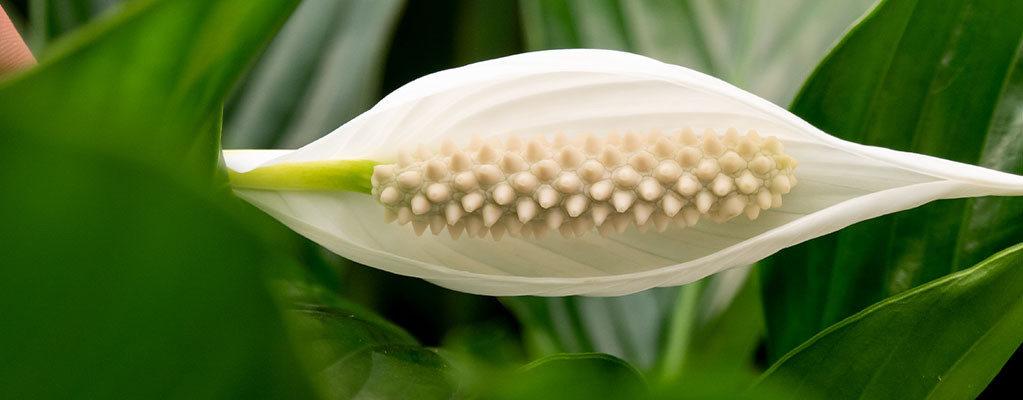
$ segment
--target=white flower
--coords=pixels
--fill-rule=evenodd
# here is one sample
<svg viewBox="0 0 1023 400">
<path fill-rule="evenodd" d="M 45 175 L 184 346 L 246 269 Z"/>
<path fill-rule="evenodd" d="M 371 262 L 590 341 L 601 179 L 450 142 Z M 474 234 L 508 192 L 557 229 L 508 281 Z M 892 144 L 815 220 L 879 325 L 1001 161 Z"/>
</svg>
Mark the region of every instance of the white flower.
<svg viewBox="0 0 1023 400">
<path fill-rule="evenodd" d="M 830 136 L 778 106 L 708 75 L 633 54 L 601 50 L 554 50 L 517 55 L 439 72 L 416 80 L 388 95 L 370 110 L 326 136 L 298 150 L 225 151 L 227 166 L 237 173 L 281 163 L 350 159 L 396 162 L 400 149 L 449 140 L 464 145 L 474 133 L 485 141 L 492 137 L 568 134 L 662 130 L 669 133 L 687 127 L 695 130 L 736 128 L 740 133 L 755 129 L 762 137 L 775 136 L 799 163 L 795 173 L 799 183 L 784 198 L 782 206 L 760 212 L 758 219 L 736 218 L 720 223 L 705 219 L 691 227 L 642 232 L 634 228 L 605 236 L 594 233 L 568 238 L 553 234 L 537 238 L 506 237 L 502 240 L 427 234 L 418 237 L 412 228 L 384 221 L 384 207 L 371 195 L 348 191 L 261 190 L 236 187 L 234 192 L 293 229 L 342 256 L 367 265 L 400 274 L 419 277 L 456 290 L 487 295 L 622 295 L 653 287 L 685 284 L 730 267 L 748 265 L 785 248 L 861 221 L 945 198 L 1023 194 L 1023 177 L 927 156 L 850 143 Z"/>
</svg>

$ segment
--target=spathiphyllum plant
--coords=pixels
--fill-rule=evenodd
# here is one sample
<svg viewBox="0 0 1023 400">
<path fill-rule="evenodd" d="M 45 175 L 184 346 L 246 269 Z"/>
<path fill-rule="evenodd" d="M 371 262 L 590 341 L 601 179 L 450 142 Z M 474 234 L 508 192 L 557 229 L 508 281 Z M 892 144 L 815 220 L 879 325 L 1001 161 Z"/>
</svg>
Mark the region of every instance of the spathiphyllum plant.
<svg viewBox="0 0 1023 400">
<path fill-rule="evenodd" d="M 203 399 L 210 398 L 406 400 L 732 399 L 970 399 L 1018 391 L 1023 321 L 1023 1 L 1005 0 L 0 0 L 0 399 Z"/>
<path fill-rule="evenodd" d="M 1023 195 L 1023 177 L 928 156 L 856 144 L 832 137 L 778 106 L 713 77 L 639 55 L 607 50 L 550 50 L 500 58 L 432 74 L 412 82 L 386 96 L 376 106 L 326 136 L 297 150 L 244 150 L 224 152 L 235 193 L 298 232 L 346 258 L 396 273 L 423 278 L 452 289 L 486 295 L 624 295 L 657 286 L 682 285 L 731 267 L 748 265 L 785 248 L 864 220 L 942 199 L 996 195 Z"/>
</svg>

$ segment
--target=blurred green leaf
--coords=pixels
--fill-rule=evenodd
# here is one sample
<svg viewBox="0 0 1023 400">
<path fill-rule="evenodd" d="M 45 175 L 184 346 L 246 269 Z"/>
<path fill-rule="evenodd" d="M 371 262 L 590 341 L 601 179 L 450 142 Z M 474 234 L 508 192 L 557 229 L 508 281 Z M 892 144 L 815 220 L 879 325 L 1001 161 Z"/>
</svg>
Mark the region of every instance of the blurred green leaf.
<svg viewBox="0 0 1023 400">
<path fill-rule="evenodd" d="M 1023 243 L 1008 249 L 971 268 L 942 278 L 876 304 L 828 328 L 785 356 L 766 373 L 764 382 L 783 381 L 798 390 L 790 393 L 790 398 L 803 398 L 803 389 L 825 390 L 830 398 L 950 398 L 973 399 L 980 393 L 1023 340 L 1023 298 L 1019 295 L 1023 284 Z"/>
<path fill-rule="evenodd" d="M 451 366 L 434 351 L 421 347 L 414 339 L 402 330 L 388 323 L 383 323 L 373 314 L 362 310 L 313 305 L 305 305 L 292 310 L 289 317 L 296 333 L 296 345 L 304 350 L 311 370 L 328 398 L 356 399 L 361 398 L 419 398 L 428 399 L 452 397 L 457 388 Z"/>
<path fill-rule="evenodd" d="M 323 376 L 331 389 L 327 395 L 331 398 L 354 399 L 447 399 L 456 398 L 455 392 L 457 388 L 449 375 L 452 371 L 446 361 L 435 352 L 418 346 L 388 345 L 368 348 L 339 360 L 324 371 Z"/>
<path fill-rule="evenodd" d="M 695 69 L 716 76 L 777 103 L 787 103 L 796 92 L 800 83 L 843 31 L 872 4 L 875 0 L 660 0 L 638 1 L 616 0 L 585 1 L 577 0 L 520 0 L 527 46 L 533 50 L 552 48 L 589 47 L 626 50 Z"/>
<path fill-rule="evenodd" d="M 391 35 L 404 4 L 404 0 L 306 0 L 296 11 L 255 66 L 250 77 L 235 94 L 228 108 L 226 118 L 225 143 L 231 148 L 294 148 L 308 143 L 328 133 L 365 110 L 378 100 L 384 62 Z"/>
<path fill-rule="evenodd" d="M 523 326 L 523 340 L 532 357 L 539 357 L 560 353 L 599 352 L 611 354 L 629 360 L 642 370 L 650 370 L 656 366 L 666 324 L 672 312 L 679 288 L 658 288 L 626 296 L 601 298 L 576 296 L 564 297 L 502 297 L 501 302 L 512 312 Z"/>
<path fill-rule="evenodd" d="M 764 331 L 763 312 L 760 295 L 759 281 L 757 273 L 752 273 L 743 283 L 742 287 L 727 304 L 727 308 L 719 312 L 709 312 L 698 321 L 697 329 L 693 332 L 688 355 L 683 366 L 685 372 L 696 373 L 705 372 L 709 370 L 733 374 L 754 373 L 753 357 Z"/>
<path fill-rule="evenodd" d="M 727 271 L 720 279 L 712 279 L 682 288 L 660 288 L 626 296 L 607 298 L 583 297 L 508 297 L 501 300 L 516 316 L 523 325 L 523 337 L 534 358 L 564 352 L 604 352 L 631 360 L 641 370 L 648 371 L 656 367 L 665 368 L 669 352 L 685 353 L 668 368 L 691 371 L 714 369 L 724 371 L 732 369 L 744 372 L 751 367 L 752 355 L 763 331 L 758 287 L 755 280 L 746 280 L 746 270 Z M 686 335 L 680 344 L 683 348 L 667 351 L 667 331 L 682 329 Z M 673 329 L 667 324 L 676 322 L 684 318 L 690 326 Z M 682 316 L 671 316 L 681 311 Z M 742 287 L 727 287 L 736 284 Z"/>
<path fill-rule="evenodd" d="M 0 236 L 4 267 L 0 275 L 0 312 L 7 322 L 0 335 L 0 398 L 209 398 L 240 397 L 293 398 L 313 395 L 289 347 L 279 315 L 259 274 L 272 257 L 263 250 L 262 239 L 251 232 L 224 198 L 212 195 L 207 187 L 191 184 L 137 162 L 57 144 L 43 137 L 46 131 L 6 131 L 0 138 L 0 177 L 6 185 L 0 196 L 0 217 L 6 222 Z"/>
<path fill-rule="evenodd" d="M 811 69 L 840 35 L 874 0 L 832 1 L 811 0 L 757 1 L 664 0 L 638 1 L 520 0 L 522 22 L 528 48 L 532 50 L 571 47 L 597 47 L 631 51 L 712 74 L 776 102 L 787 102 Z M 596 351 L 613 354 L 625 358 L 644 371 L 663 363 L 673 365 L 667 369 L 682 368 L 686 357 L 669 356 L 666 351 L 693 353 L 701 351 L 691 342 L 697 340 L 689 330 L 706 330 L 705 324 L 716 320 L 745 281 L 745 269 L 709 278 L 704 288 L 665 288 L 618 298 L 514 299 L 503 300 L 525 325 L 525 336 L 535 354 L 550 354 L 556 352 Z M 738 329 L 723 336 L 745 337 L 743 344 L 736 347 L 752 351 L 749 341 L 757 338 L 762 330 L 756 312 L 738 313 L 751 320 L 728 324 Z M 684 310 L 676 310 L 684 298 L 696 303 Z M 735 367 L 745 368 L 749 362 L 742 362 Z M 694 290 L 696 294 L 686 295 L 684 290 Z"/>
<path fill-rule="evenodd" d="M 299 278 L 275 279 L 275 288 L 290 307 L 287 317 L 294 323 L 300 325 L 299 333 L 311 336 L 309 341 L 299 341 L 301 345 L 311 345 L 316 348 L 318 342 L 331 348 L 311 351 L 310 357 L 328 359 L 339 358 L 368 346 L 384 344 L 402 344 L 417 345 L 417 341 L 403 329 L 381 317 L 372 311 L 341 297 L 313 282 L 312 277 L 306 276 Z M 325 366 L 313 359 L 314 369 Z M 293 265 L 292 271 L 306 271 L 297 265 Z M 324 338 L 333 338 L 328 340 L 320 340 Z"/>
<path fill-rule="evenodd" d="M 477 369 L 498 367 L 520 364 L 526 361 L 518 333 L 511 327 L 506 324 L 489 321 L 466 324 L 451 328 L 443 339 L 442 348 L 448 353 L 474 364 L 467 367 Z M 472 373 L 478 371 L 462 371 Z"/>
<path fill-rule="evenodd" d="M 794 112 L 825 131 L 851 141 L 928 154 L 1023 174 L 1023 73 L 1009 78 L 1023 38 L 1023 8 L 1012 2 L 981 0 L 959 0 L 941 3 L 909 0 L 885 0 L 836 47 L 810 78 L 791 108 Z M 841 231 L 783 251 L 765 262 L 762 279 L 768 331 L 768 356 L 773 361 L 824 328 L 884 298 L 973 264 L 996 248 L 1023 241 L 1023 208 L 1019 199 L 994 199 L 942 201 L 898 214 L 867 221 Z"/>
<path fill-rule="evenodd" d="M 275 278 L 276 287 L 290 307 L 286 315 L 292 329 L 294 345 L 298 350 L 326 398 L 351 399 L 401 398 L 418 399 L 450 399 L 458 388 L 455 370 L 435 351 L 423 347 L 408 333 L 369 310 L 339 297 L 331 291 L 316 284 L 309 272 L 297 265 L 293 265 Z"/>
<path fill-rule="evenodd" d="M 783 381 L 760 382 L 758 386 L 752 387 L 757 381 L 759 374 L 754 374 L 749 372 L 743 373 L 730 368 L 726 370 L 718 370 L 712 367 L 689 371 L 671 384 L 656 391 L 652 399 L 679 400 L 689 399 L 700 400 L 772 400 L 791 399 L 792 387 Z M 800 400 L 829 399 L 808 388 L 802 388 Z"/>
<path fill-rule="evenodd" d="M 487 1 L 471 0 L 458 0 L 457 22 L 455 28 L 455 50 L 453 65 L 458 66 L 494 58 L 510 55 L 521 52 L 521 33 L 517 14 L 519 10 L 517 2 L 513 0 Z"/>
<path fill-rule="evenodd" d="M 0 332 L 0 398 L 208 398 L 241 397 L 293 398 L 313 395 L 288 342 L 282 321 L 261 276 L 275 257 L 236 208 L 238 202 L 207 185 L 216 157 L 220 102 L 245 62 L 290 12 L 293 2 L 264 2 L 258 8 L 245 1 L 135 1 L 120 13 L 69 36 L 34 69 L 0 82 L 0 176 L 6 188 L 0 192 L 0 216 L 6 224 L 0 235 L 4 265 L 0 287 L 0 312 L 9 323 Z"/>
<path fill-rule="evenodd" d="M 580 354 L 556 354 L 537 360 L 524 367 L 520 372 L 494 382 L 480 398 L 489 399 L 527 399 L 531 400 L 552 399 L 564 400 L 581 399 L 635 399 L 646 398 L 648 394 L 645 382 L 639 372 L 625 361 L 611 355 L 596 353 L 582 353 Z"/>
</svg>

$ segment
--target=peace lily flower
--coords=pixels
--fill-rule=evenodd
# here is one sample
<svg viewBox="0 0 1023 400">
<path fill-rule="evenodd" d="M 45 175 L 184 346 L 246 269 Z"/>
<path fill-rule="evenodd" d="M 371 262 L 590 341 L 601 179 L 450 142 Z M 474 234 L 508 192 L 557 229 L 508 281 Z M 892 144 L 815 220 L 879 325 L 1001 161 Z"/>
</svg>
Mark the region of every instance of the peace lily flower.
<svg viewBox="0 0 1023 400">
<path fill-rule="evenodd" d="M 407 84 L 332 133 L 298 150 L 225 150 L 235 193 L 301 234 L 349 259 L 395 273 L 418 277 L 455 290 L 487 295 L 622 295 L 653 287 L 686 284 L 727 268 L 748 265 L 785 248 L 870 218 L 914 207 L 936 199 L 1023 194 L 1023 177 L 932 157 L 846 142 L 824 133 L 780 107 L 722 81 L 694 71 L 633 54 L 602 50 L 553 50 L 511 56 L 435 73 Z"/>
</svg>

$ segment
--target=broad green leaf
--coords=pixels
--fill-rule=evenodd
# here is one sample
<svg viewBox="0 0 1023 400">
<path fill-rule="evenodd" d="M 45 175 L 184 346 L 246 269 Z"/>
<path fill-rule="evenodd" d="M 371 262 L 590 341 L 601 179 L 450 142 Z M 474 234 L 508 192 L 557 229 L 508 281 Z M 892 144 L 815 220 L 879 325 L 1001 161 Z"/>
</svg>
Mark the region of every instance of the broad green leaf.
<svg viewBox="0 0 1023 400">
<path fill-rule="evenodd" d="M 569 47 L 591 47 L 627 50 L 707 72 L 776 102 L 787 102 L 827 48 L 874 0 L 810 0 L 758 1 L 663 0 L 638 1 L 520 0 L 526 46 L 532 50 Z M 666 351 L 692 353 L 701 351 L 691 347 L 696 339 L 690 330 L 706 330 L 705 324 L 716 320 L 746 279 L 744 271 L 710 277 L 703 288 L 665 288 L 618 298 L 516 299 L 502 300 L 521 320 L 525 328 L 524 335 L 535 355 L 569 351 L 599 351 L 623 357 L 644 371 L 666 363 L 668 372 L 683 367 L 686 357 L 668 356 Z M 731 324 L 737 331 L 721 335 L 754 338 L 759 335 L 758 320 L 754 313 L 743 313 L 750 321 Z M 746 344 L 737 347 L 751 350 Z"/>
<path fill-rule="evenodd" d="M 1023 243 L 1010 248 L 969 269 L 958 272 L 880 302 L 826 329 L 779 360 L 765 375 L 763 382 L 783 382 L 796 389 L 789 398 L 803 398 L 804 390 L 819 390 L 833 399 L 892 398 L 975 398 L 991 380 L 1017 347 L 1023 342 L 1023 299 L 1020 295 L 1023 284 Z"/>
<path fill-rule="evenodd" d="M 306 0 L 295 12 L 255 66 L 249 78 L 234 95 L 226 114 L 225 144 L 233 148 L 295 148 L 319 138 L 370 107 L 379 97 L 384 61 L 392 32 L 404 4 L 404 0 Z"/>
<path fill-rule="evenodd" d="M 229 85 L 264 38 L 269 38 L 294 4 L 290 2 L 265 2 L 258 9 L 243 1 L 136 1 L 119 13 L 71 35 L 40 61 L 40 66 L 0 82 L 0 180 L 0 215 L 6 226 L 0 233 L 4 267 L 0 281 L 0 312 L 7 324 L 0 332 L 0 398 L 222 398 L 227 397 L 308 398 L 314 394 L 291 350 L 279 313 L 260 275 L 276 257 L 239 212 L 237 201 L 214 190 L 198 176 L 211 176 L 219 130 L 219 105 Z"/>
<path fill-rule="evenodd" d="M 846 140 L 918 152 L 969 163 L 981 164 L 1016 173 L 1023 173 L 1021 144 L 1023 140 L 1020 74 L 1008 79 L 1023 38 L 1023 9 L 1013 2 L 981 0 L 960 0 L 945 2 L 888 0 L 881 3 L 832 52 L 809 79 L 791 108 L 795 113 L 824 130 Z M 864 222 L 830 235 L 784 250 L 764 263 L 762 282 L 768 332 L 768 356 L 773 361 L 822 329 L 886 297 L 966 267 L 989 255 L 995 247 L 1023 241 L 1023 212 L 1017 199 L 983 199 L 976 201 L 941 201 L 913 210 Z"/>
<path fill-rule="evenodd" d="M 271 257 L 262 246 L 262 239 L 251 232 L 223 197 L 214 196 L 205 185 L 190 184 L 137 162 L 57 144 L 42 137 L 46 131 L 5 131 L 0 140 L 0 177 L 6 184 L 0 198 L 0 217 L 6 222 L 0 236 L 4 267 L 0 281 L 0 312 L 6 322 L 0 333 L 0 398 L 122 398 L 303 397 L 312 395 L 290 348 L 277 310 L 259 274 Z"/>
</svg>

